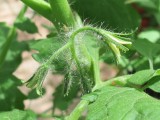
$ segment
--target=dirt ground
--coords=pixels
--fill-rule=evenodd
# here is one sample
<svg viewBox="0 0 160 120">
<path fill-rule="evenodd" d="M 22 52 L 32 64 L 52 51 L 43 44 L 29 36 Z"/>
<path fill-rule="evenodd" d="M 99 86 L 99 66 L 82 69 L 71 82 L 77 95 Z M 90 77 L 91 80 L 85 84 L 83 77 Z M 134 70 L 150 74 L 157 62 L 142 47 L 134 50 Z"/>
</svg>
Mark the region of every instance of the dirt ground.
<svg viewBox="0 0 160 120">
<path fill-rule="evenodd" d="M 53 107 L 53 103 L 52 102 L 54 98 L 53 99 L 52 95 L 55 90 L 56 86 L 58 86 L 61 81 L 63 80 L 63 76 L 57 75 L 53 75 L 49 74 L 44 83 L 44 86 L 46 90 L 46 94 L 42 97 L 34 100 L 25 100 L 24 102 L 26 110 L 27 109 L 31 109 L 37 113 L 42 113 L 47 111 L 48 114 L 51 113 L 51 108 Z M 6 22 L 8 25 L 12 25 L 16 17 L 16 16 L 22 7 L 23 5 L 20 0 L 0 0 L 0 22 Z M 26 81 L 27 80 L 31 77 L 38 67 L 40 65 L 36 61 L 35 62 L 31 56 L 31 52 L 24 51 L 22 55 L 23 61 L 22 63 L 18 68 L 13 74 L 18 77 L 18 78 Z M 45 38 L 45 37 L 48 33 L 48 32 L 43 26 L 42 28 L 42 24 L 51 25 L 51 22 L 50 22 L 44 18 L 41 17 L 37 15 L 32 19 L 35 22 L 39 29 L 39 33 L 31 35 L 24 32 L 18 31 L 18 40 L 22 41 L 25 40 L 34 39 Z M 111 78 L 116 75 L 116 71 L 111 67 L 103 63 L 101 63 L 100 66 L 101 72 L 101 76 L 102 80 L 107 80 L 105 79 Z M 24 86 L 20 87 L 19 87 L 22 92 L 27 95 L 30 90 Z M 31 18 L 33 16 L 33 12 L 30 8 L 25 15 Z M 70 107 L 70 111 L 77 103 L 77 101 L 75 101 L 73 105 Z M 57 111 L 56 110 L 57 114 L 59 113 L 58 109 Z M 46 119 L 49 120 L 54 120 L 52 119 Z"/>
</svg>

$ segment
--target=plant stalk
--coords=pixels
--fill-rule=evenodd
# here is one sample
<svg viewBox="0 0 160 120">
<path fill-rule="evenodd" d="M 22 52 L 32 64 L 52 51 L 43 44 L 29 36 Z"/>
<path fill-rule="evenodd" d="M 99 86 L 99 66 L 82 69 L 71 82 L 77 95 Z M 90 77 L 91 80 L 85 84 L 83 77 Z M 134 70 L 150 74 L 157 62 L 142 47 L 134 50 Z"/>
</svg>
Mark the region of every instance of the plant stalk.
<svg viewBox="0 0 160 120">
<path fill-rule="evenodd" d="M 7 53 L 13 40 L 16 35 L 16 29 L 13 25 L 13 27 L 11 27 L 6 40 L 4 44 L 2 45 L 2 49 L 0 53 L 0 69 L 2 67 L 2 63 L 3 64 L 5 59 L 7 55 Z M 27 6 L 24 6 L 21 10 L 16 19 L 16 20 L 22 18 L 27 10 Z"/>
<path fill-rule="evenodd" d="M 54 17 L 54 23 L 56 27 L 58 30 L 62 28 L 72 27 L 70 28 L 72 28 L 76 26 L 75 23 L 74 17 L 71 9 L 69 4 L 67 0 L 49 0 L 50 6 L 51 4 L 52 12 L 52 13 Z"/>
<path fill-rule="evenodd" d="M 99 61 L 97 60 L 97 61 L 93 61 L 93 64 L 94 64 L 94 79 L 95 79 L 95 86 L 98 86 L 103 83 L 102 82 L 100 78 L 100 68 L 99 68 Z M 98 61 L 98 62 L 97 61 Z"/>
<path fill-rule="evenodd" d="M 19 13 L 16 19 L 20 19 L 24 17 L 24 15 L 26 12 L 28 7 L 26 6 L 28 5 L 24 5 L 24 6 Z"/>
<path fill-rule="evenodd" d="M 52 14 L 52 10 L 50 6 L 50 4 L 49 4 L 43 0 L 21 0 L 24 4 L 30 7 L 38 13 L 44 17 L 49 20 L 53 23 L 53 19 L 54 19 Z"/>
<path fill-rule="evenodd" d="M 6 57 L 8 51 L 10 47 L 11 43 L 14 38 L 16 34 L 16 29 L 13 27 L 12 27 L 9 32 L 8 36 L 5 42 L 2 47 L 2 49 L 0 53 L 0 69 L 2 65 L 3 64 Z"/>
<path fill-rule="evenodd" d="M 103 83 L 96 86 L 91 90 L 94 91 L 101 88 L 105 86 L 126 86 L 127 84 L 127 80 L 132 76 L 130 75 L 124 75 L 126 76 L 122 76 L 111 79 L 104 82 L 101 82 Z"/>
<path fill-rule="evenodd" d="M 148 59 L 149 63 L 150 70 L 154 70 L 153 61 L 152 59 Z"/>
<path fill-rule="evenodd" d="M 69 49 L 71 44 L 69 43 L 66 44 L 53 54 L 49 59 L 44 65 L 46 65 L 48 67 L 57 56 L 61 53 L 67 49 Z"/>
</svg>

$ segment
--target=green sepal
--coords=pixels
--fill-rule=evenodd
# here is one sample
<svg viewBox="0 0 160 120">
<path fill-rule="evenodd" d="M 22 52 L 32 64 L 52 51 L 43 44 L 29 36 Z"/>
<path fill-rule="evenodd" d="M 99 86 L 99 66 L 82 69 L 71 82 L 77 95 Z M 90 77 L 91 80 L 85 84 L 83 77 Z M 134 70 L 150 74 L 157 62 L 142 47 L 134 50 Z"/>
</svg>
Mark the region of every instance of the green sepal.
<svg viewBox="0 0 160 120">
<path fill-rule="evenodd" d="M 32 88 L 36 87 L 36 91 L 38 95 L 42 95 L 42 85 L 45 78 L 48 72 L 48 67 L 44 65 L 41 65 L 33 76 L 26 82 L 26 86 L 30 88 Z"/>
</svg>

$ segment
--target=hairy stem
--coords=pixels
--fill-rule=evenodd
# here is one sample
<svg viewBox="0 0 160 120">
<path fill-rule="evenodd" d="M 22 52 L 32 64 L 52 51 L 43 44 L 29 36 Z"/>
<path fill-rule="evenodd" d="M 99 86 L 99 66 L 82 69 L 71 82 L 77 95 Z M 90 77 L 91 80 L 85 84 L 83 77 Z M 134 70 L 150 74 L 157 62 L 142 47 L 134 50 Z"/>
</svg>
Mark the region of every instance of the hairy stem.
<svg viewBox="0 0 160 120">
<path fill-rule="evenodd" d="M 67 49 L 69 49 L 71 44 L 69 43 L 68 43 L 62 47 L 52 55 L 49 59 L 44 65 L 48 66 L 49 65 L 50 65 L 55 58 L 62 52 L 63 52 Z"/>
<path fill-rule="evenodd" d="M 79 61 L 76 55 L 74 44 L 75 39 L 76 41 L 75 37 L 76 37 L 78 33 L 82 32 L 87 29 L 84 29 L 88 27 L 84 27 L 79 29 L 73 33 L 72 34 L 70 38 L 71 38 L 72 45 L 71 46 L 71 50 L 73 53 L 73 57 L 74 57 L 80 72 L 83 71 L 79 68 L 82 68 L 80 66 L 81 62 L 80 64 Z M 98 60 L 99 62 L 99 55 L 97 55 L 97 60 L 93 60 L 93 68 L 94 76 L 95 86 L 99 85 L 100 83 L 101 85 L 100 75 L 99 64 Z"/>
<path fill-rule="evenodd" d="M 59 29 L 63 27 L 73 27 L 75 26 L 75 22 L 74 17 L 72 13 L 71 9 L 67 0 L 49 0 L 52 10 L 52 13 L 54 17 L 54 23 L 57 29 Z"/>
<path fill-rule="evenodd" d="M 115 35 L 120 34 L 122 33 L 115 33 L 115 34 L 111 32 L 105 30 L 92 27 L 88 26 L 84 26 L 86 27 L 83 27 L 74 32 L 73 35 L 74 36 L 79 33 L 81 32 L 88 31 L 92 31 L 98 34 L 99 35 L 100 35 L 106 39 L 104 40 L 107 40 L 112 43 L 116 44 L 118 46 L 123 48 L 124 50 L 127 49 L 127 48 L 120 44 L 132 44 L 132 43 L 128 41 L 124 41 L 120 39 L 114 38 L 117 36 Z M 113 37 L 114 35 L 115 37 Z"/>
</svg>

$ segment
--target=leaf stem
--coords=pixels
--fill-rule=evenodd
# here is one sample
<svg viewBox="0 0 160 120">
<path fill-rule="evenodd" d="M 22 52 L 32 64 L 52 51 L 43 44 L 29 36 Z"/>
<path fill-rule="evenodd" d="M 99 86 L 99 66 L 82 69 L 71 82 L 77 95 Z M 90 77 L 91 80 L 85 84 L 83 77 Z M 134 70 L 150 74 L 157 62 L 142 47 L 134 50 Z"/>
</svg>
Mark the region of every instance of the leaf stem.
<svg viewBox="0 0 160 120">
<path fill-rule="evenodd" d="M 85 100 L 81 100 L 80 102 L 72 112 L 70 115 L 65 118 L 65 120 L 78 120 L 82 113 L 87 107 L 89 103 L 89 101 Z"/>
<path fill-rule="evenodd" d="M 150 57 L 148 60 L 149 62 L 150 70 L 154 70 L 153 61 Z"/>
<path fill-rule="evenodd" d="M 0 68 L 1 68 L 4 61 L 6 57 L 8 51 L 13 40 L 16 35 L 16 29 L 13 25 L 13 27 L 11 27 L 6 40 L 4 44 L 2 46 L 2 50 L 0 52 Z M 19 13 L 16 19 L 16 20 L 19 19 L 24 16 L 24 15 L 27 10 L 27 6 L 24 6 Z"/>
<path fill-rule="evenodd" d="M 94 91 L 101 88 L 105 86 L 126 86 L 127 84 L 127 80 L 133 75 L 124 75 L 126 76 L 122 76 L 111 79 L 104 82 L 101 82 L 103 83 L 96 86 L 91 90 Z"/>
<path fill-rule="evenodd" d="M 14 38 L 16 34 L 16 29 L 13 27 L 12 27 L 9 32 L 8 36 L 5 42 L 2 47 L 1 51 L 0 52 L 0 68 L 4 62 L 5 59 L 8 51 L 10 47 L 11 43 Z"/>
<path fill-rule="evenodd" d="M 24 17 L 24 15 L 26 12 L 28 7 L 26 6 L 28 5 L 24 5 L 20 12 L 19 13 L 16 19 L 22 19 L 20 18 Z"/>
<path fill-rule="evenodd" d="M 97 63 L 97 61 L 93 61 L 94 67 L 94 76 L 95 82 L 95 86 L 98 86 L 102 84 L 102 82 L 100 78 L 100 72 L 99 63 L 99 59 Z"/>
<path fill-rule="evenodd" d="M 43 0 L 21 0 L 23 3 L 30 7 L 38 13 L 52 22 L 53 22 L 53 18 L 52 11 L 50 4 L 49 4 Z"/>
</svg>

